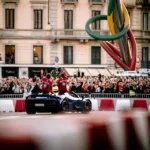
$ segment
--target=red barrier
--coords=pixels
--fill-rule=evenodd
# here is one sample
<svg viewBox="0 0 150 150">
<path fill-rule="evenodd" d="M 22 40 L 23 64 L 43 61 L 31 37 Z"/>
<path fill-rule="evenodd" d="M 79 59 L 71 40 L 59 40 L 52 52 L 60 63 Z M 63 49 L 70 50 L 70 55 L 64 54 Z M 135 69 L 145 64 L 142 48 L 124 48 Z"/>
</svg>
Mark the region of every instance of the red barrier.
<svg viewBox="0 0 150 150">
<path fill-rule="evenodd" d="M 133 102 L 133 106 L 131 107 L 136 108 L 140 108 L 148 110 L 148 108 L 146 100 L 134 100 Z"/>
<path fill-rule="evenodd" d="M 134 149 L 139 150 L 150 149 L 150 143 L 149 145 L 150 135 L 149 137 L 150 129 L 150 117 L 148 114 L 139 112 L 140 113 L 128 112 L 124 112 L 119 114 L 113 114 L 113 111 L 111 114 L 107 112 L 101 112 L 101 113 L 93 117 L 89 122 L 90 126 L 89 127 L 89 134 L 88 138 L 89 148 L 88 150 L 100 150 L 98 149 L 107 150 L 132 150 Z M 136 118 L 144 118 L 144 124 L 140 121 L 141 120 Z M 146 129 L 144 126 L 145 123 L 147 125 Z M 141 131 L 144 130 L 144 133 L 138 131 Z M 139 117 L 139 113 L 142 116 Z M 146 136 L 145 133 L 149 133 Z M 138 126 L 140 123 L 140 129 L 139 126 Z M 143 137 L 144 135 L 144 139 L 143 141 Z M 134 122 L 136 121 L 137 123 Z"/>
<path fill-rule="evenodd" d="M 25 100 L 16 100 L 15 112 L 25 112 L 26 111 L 24 105 Z"/>
<path fill-rule="evenodd" d="M 11 138 L 7 137 L 0 137 L 0 149 L 3 150 L 37 150 L 40 148 L 37 146 L 37 142 L 33 139 L 35 138 L 32 138 L 29 136 L 26 137 L 24 136 L 20 137 L 16 138 L 18 137 Z"/>
<path fill-rule="evenodd" d="M 114 103 L 112 99 L 101 99 L 99 110 L 106 110 L 109 111 L 107 110 L 113 111 L 114 109 Z"/>
</svg>

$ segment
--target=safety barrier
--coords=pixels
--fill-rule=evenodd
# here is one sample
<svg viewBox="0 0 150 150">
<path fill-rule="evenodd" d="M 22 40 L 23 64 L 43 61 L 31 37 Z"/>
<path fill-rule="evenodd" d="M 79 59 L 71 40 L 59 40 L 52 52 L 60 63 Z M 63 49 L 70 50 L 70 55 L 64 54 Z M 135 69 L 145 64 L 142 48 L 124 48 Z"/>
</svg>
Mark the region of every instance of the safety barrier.
<svg viewBox="0 0 150 150">
<path fill-rule="evenodd" d="M 14 112 L 14 108 L 13 101 L 11 100 L 1 100 L 0 103 L 0 112 Z"/>
<path fill-rule="evenodd" d="M 77 119 L 71 115 L 72 116 L 65 117 L 61 119 L 53 121 L 53 119 L 44 119 L 44 121 L 37 119 L 32 119 L 32 124 L 31 121 L 26 121 L 18 120 L 16 124 L 15 121 L 9 120 L 6 122 L 1 121 L 0 140 L 0 150 L 13 149 L 22 150 L 26 149 L 31 150 L 40 150 L 38 149 L 51 150 L 99 150 L 97 149 L 106 150 L 150 150 L 150 135 L 149 137 L 150 130 L 149 126 L 150 120 L 150 113 L 142 112 L 129 112 L 123 111 L 125 112 L 118 113 L 110 112 L 112 113 L 104 112 L 94 112 L 88 115 L 88 117 L 83 119 Z"/>
<path fill-rule="evenodd" d="M 109 110 L 114 111 L 112 110 L 118 111 L 126 109 L 135 108 L 141 108 L 146 110 L 150 110 L 150 94 L 138 94 L 133 97 L 132 95 L 132 98 L 129 94 L 111 93 L 94 93 L 90 94 L 86 93 L 79 93 L 78 95 L 82 97 L 89 98 L 91 99 L 92 103 L 92 110 L 95 111 L 107 111 Z M 10 103 L 11 102 L 7 103 L 10 98 L 13 103 L 11 103 L 11 109 L 10 111 L 21 112 L 25 112 L 24 103 L 23 94 L 1 94 L 0 97 L 0 111 L 3 112 L 8 111 L 6 108 L 6 105 L 9 104 L 8 108 L 10 108 Z M 5 107 L 3 106 L 6 100 Z M 13 105 L 13 110 L 12 108 Z"/>
<path fill-rule="evenodd" d="M 114 93 L 90 93 L 92 94 L 86 93 L 77 93 L 80 97 L 84 97 L 89 98 L 87 97 L 94 98 L 150 98 L 150 94 L 136 94 L 135 96 L 131 96 L 128 94 Z M 5 99 L 9 98 L 14 99 L 19 98 L 23 98 L 23 94 L 0 94 L 0 100 L 3 98 L 7 98 Z"/>
<path fill-rule="evenodd" d="M 108 110 L 106 111 L 110 110 L 108 111 L 113 111 L 115 107 L 114 108 L 114 103 L 113 99 L 101 99 L 100 105 L 99 106 L 99 110 Z"/>
<path fill-rule="evenodd" d="M 131 109 L 131 104 L 129 99 L 118 99 L 116 103 L 115 111 L 126 110 Z M 140 107 L 140 106 L 139 105 L 139 107 Z"/>
<path fill-rule="evenodd" d="M 23 94 L 0 94 L 0 101 L 3 97 L 3 99 L 6 98 L 6 99 L 9 98 L 13 99 L 16 98 L 14 99 L 19 98 L 23 98 Z"/>
<path fill-rule="evenodd" d="M 148 111 L 149 110 L 150 112 L 150 103 L 148 99 L 112 99 L 104 98 L 100 99 L 96 98 L 97 99 L 91 98 L 92 106 L 92 111 L 117 111 L 133 109 L 138 108 Z M 6 99 L 4 100 L 0 100 L 0 112 L 25 112 L 25 107 L 24 105 L 25 99 L 21 99 L 11 100 Z"/>
<path fill-rule="evenodd" d="M 19 100 L 16 100 L 15 111 L 16 112 L 25 112 L 25 108 L 24 104 L 25 100 L 21 99 L 17 99 Z"/>
</svg>

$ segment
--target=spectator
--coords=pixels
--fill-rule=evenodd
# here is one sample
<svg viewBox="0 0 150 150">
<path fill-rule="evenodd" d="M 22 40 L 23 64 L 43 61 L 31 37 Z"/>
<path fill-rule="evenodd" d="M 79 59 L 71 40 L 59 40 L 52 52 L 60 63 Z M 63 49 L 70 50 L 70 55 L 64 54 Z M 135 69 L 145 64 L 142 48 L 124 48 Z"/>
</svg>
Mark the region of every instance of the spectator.
<svg viewBox="0 0 150 150">
<path fill-rule="evenodd" d="M 143 77 L 135 77 L 137 78 L 129 77 L 113 77 L 115 76 L 106 77 L 102 75 L 101 75 L 100 79 L 99 76 L 95 77 L 85 77 L 87 76 L 81 77 L 68 77 L 70 78 L 65 77 L 67 88 L 69 91 L 73 91 L 79 93 L 95 93 L 93 92 L 100 93 L 119 93 L 123 94 L 125 93 L 129 94 L 131 89 L 133 89 L 135 93 L 144 94 L 150 94 L 150 79 L 148 76 L 147 78 Z M 43 86 L 42 83 L 42 79 L 41 79 L 37 76 L 36 75 L 34 79 L 30 78 L 28 79 L 24 78 L 20 79 L 15 77 L 13 78 L 1 78 L 0 81 L 0 94 L 13 94 L 11 93 L 19 94 L 24 93 L 24 95 L 28 95 L 33 89 L 33 92 L 40 91 L 40 93 Z M 63 70 L 59 71 L 63 74 L 65 74 Z M 133 86 L 132 87 L 132 88 L 129 87 Z M 51 81 L 53 80 L 52 78 Z"/>
</svg>

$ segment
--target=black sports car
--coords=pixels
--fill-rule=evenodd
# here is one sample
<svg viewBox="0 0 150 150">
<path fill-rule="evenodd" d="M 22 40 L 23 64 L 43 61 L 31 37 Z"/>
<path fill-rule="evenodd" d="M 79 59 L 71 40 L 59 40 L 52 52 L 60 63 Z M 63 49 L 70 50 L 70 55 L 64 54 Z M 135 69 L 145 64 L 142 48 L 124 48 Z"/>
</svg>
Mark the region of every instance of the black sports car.
<svg viewBox="0 0 150 150">
<path fill-rule="evenodd" d="M 49 112 L 53 113 L 64 112 L 79 112 L 86 113 L 91 111 L 92 109 L 92 104 L 90 99 L 88 98 L 82 98 L 77 95 L 78 94 L 72 93 L 70 96 L 68 93 L 64 93 L 66 94 L 60 96 L 52 95 L 35 95 L 33 94 L 26 97 L 25 103 L 25 107 L 27 114 L 35 114 L 37 112 Z"/>
</svg>

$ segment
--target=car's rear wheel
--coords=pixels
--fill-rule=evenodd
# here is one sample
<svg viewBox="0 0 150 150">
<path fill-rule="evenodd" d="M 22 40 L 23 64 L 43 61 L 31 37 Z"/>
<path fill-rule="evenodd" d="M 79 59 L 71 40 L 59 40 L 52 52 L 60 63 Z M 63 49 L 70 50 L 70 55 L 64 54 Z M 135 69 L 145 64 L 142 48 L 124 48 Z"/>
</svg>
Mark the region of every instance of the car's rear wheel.
<svg viewBox="0 0 150 150">
<path fill-rule="evenodd" d="M 85 112 L 90 112 L 92 109 L 92 104 L 90 100 L 86 100 L 85 102 L 84 109 L 85 107 Z"/>
<path fill-rule="evenodd" d="M 62 102 L 62 111 L 65 112 L 69 111 L 69 103 L 67 99 L 64 99 Z"/>
<path fill-rule="evenodd" d="M 36 113 L 35 109 L 26 109 L 27 114 L 35 114 Z"/>
</svg>

